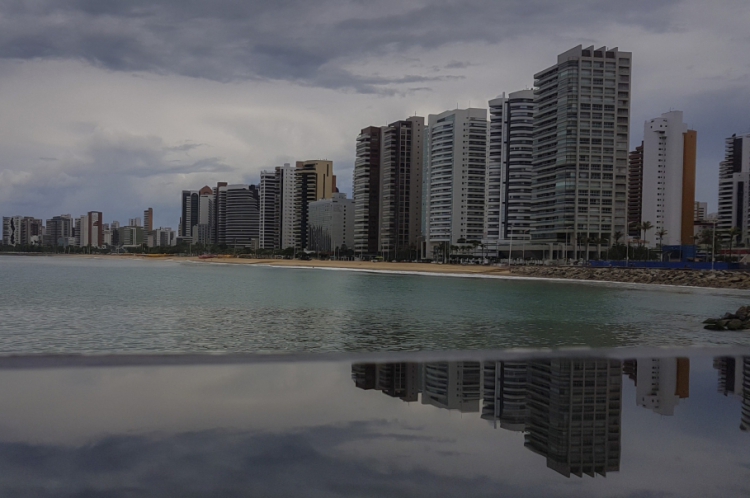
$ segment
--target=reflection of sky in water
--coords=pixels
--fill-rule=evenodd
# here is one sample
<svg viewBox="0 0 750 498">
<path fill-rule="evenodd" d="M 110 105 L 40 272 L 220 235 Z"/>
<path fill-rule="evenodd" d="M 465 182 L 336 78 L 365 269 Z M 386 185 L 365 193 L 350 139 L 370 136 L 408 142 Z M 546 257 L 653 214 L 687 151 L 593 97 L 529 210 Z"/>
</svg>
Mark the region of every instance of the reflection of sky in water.
<svg viewBox="0 0 750 498">
<path fill-rule="evenodd" d="M 136 496 L 552 496 L 747 496 L 750 491 L 750 433 L 740 431 L 741 392 L 724 396 L 716 391 L 720 374 L 711 357 L 696 355 L 689 359 L 689 382 L 676 390 L 682 393 L 670 417 L 635 404 L 638 391 L 630 377 L 620 375 L 620 361 L 603 362 L 617 369 L 609 385 L 623 411 L 615 422 L 622 434 L 617 469 L 602 477 L 562 477 L 544 457 L 524 447 L 525 433 L 502 429 L 480 416 L 487 397 L 482 390 L 478 405 L 467 404 L 461 409 L 442 409 L 422 403 L 427 384 L 422 380 L 419 400 L 406 402 L 381 392 L 399 384 L 398 378 L 382 373 L 380 379 L 361 377 L 367 390 L 355 387 L 353 372 L 361 372 L 355 364 L 338 362 L 46 369 L 0 369 L 0 493 L 4 496 L 77 496 L 81 495 Z M 470 399 L 476 397 L 476 391 L 465 387 L 477 381 L 473 362 L 459 381 Z M 455 363 L 431 362 L 435 369 L 456 373 Z M 668 380 L 660 385 L 666 394 L 674 394 L 678 380 Z M 397 389 L 389 393 L 413 399 L 412 393 Z M 675 363 L 669 358 L 659 364 L 662 372 Z M 574 363 L 556 360 L 561 372 Z M 579 359 L 585 369 L 594 360 Z M 492 383 L 481 377 L 482 389 Z M 648 361 L 641 359 L 641 376 Z M 483 362 L 482 376 L 486 367 L 496 362 Z M 545 397 L 534 398 L 544 405 Z"/>
<path fill-rule="evenodd" d="M 139 262 L 108 259 L 78 259 L 2 257 L 0 267 L 0 352 L 192 352 L 215 351 L 254 352 L 297 352 L 479 349 L 526 347 L 739 344 L 750 345 L 750 334 L 707 331 L 700 324 L 706 317 L 720 315 L 747 303 L 749 291 L 679 290 L 658 287 L 640 288 L 572 283 L 398 275 L 381 275 L 353 272 L 159 262 Z"/>
</svg>

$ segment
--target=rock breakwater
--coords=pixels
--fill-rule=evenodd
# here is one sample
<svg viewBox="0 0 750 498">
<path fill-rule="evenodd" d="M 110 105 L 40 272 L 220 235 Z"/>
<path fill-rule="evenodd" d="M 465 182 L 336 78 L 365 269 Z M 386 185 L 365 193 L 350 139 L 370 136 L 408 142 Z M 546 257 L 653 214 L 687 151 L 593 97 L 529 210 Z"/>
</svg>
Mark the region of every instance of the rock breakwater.
<svg viewBox="0 0 750 498">
<path fill-rule="evenodd" d="M 516 266 L 511 269 L 511 275 L 544 278 L 555 278 L 581 280 L 591 280 L 630 283 L 671 285 L 737 289 L 750 289 L 750 272 L 738 271 L 710 271 L 671 269 L 615 268 L 598 268 L 567 266 Z"/>
<path fill-rule="evenodd" d="M 714 330 L 730 330 L 734 331 L 750 329 L 750 306 L 742 306 L 734 313 L 727 313 L 720 318 L 712 319 L 710 318 L 704 321 L 705 329 Z"/>
</svg>

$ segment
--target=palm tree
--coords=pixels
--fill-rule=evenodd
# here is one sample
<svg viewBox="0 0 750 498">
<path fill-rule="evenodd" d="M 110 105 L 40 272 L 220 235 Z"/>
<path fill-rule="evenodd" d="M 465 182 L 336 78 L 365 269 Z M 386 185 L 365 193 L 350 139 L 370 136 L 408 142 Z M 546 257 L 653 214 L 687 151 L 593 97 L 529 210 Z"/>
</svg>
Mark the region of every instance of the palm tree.
<svg viewBox="0 0 750 498">
<path fill-rule="evenodd" d="M 661 251 L 661 258 L 663 262 L 663 237 L 667 235 L 668 234 L 668 230 L 662 228 L 656 232 L 656 236 L 659 237 L 659 247 Z"/>
<path fill-rule="evenodd" d="M 640 224 L 640 228 L 643 232 L 644 245 L 647 245 L 648 241 L 646 239 L 648 230 L 649 230 L 654 227 L 653 226 L 650 221 L 645 221 Z"/>
<path fill-rule="evenodd" d="M 736 237 L 740 235 L 742 233 L 740 229 L 736 227 L 731 227 L 727 232 L 728 237 L 729 235 L 729 251 L 730 263 L 732 259 L 732 249 L 733 243 Z"/>
</svg>

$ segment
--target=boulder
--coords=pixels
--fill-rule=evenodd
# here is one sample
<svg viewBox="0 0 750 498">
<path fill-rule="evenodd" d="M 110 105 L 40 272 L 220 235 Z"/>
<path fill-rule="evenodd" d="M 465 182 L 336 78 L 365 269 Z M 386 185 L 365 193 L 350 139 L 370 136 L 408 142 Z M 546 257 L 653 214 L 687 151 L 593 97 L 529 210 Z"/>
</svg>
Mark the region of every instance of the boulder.
<svg viewBox="0 0 750 498">
<path fill-rule="evenodd" d="M 743 323 L 741 320 L 737 319 L 733 319 L 728 322 L 727 327 L 730 330 L 741 330 L 743 327 Z"/>
</svg>

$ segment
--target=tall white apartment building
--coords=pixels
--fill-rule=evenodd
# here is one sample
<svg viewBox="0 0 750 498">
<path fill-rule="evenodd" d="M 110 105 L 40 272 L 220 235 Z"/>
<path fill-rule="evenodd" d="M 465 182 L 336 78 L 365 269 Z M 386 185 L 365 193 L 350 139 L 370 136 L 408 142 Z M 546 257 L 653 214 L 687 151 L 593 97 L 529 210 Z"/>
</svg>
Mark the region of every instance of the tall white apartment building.
<svg viewBox="0 0 750 498">
<path fill-rule="evenodd" d="M 580 45 L 559 55 L 556 64 L 535 75 L 535 100 L 532 202 L 532 241 L 544 244 L 565 245 L 567 251 L 580 236 L 610 241 L 615 232 L 626 233 L 626 208 L 632 54 L 613 48 L 584 48 Z"/>
<path fill-rule="evenodd" d="M 282 167 L 276 167 L 275 172 L 277 177 L 278 191 L 276 211 L 280 243 L 279 249 L 284 249 L 295 246 L 294 228 L 296 223 L 295 218 L 295 168 L 286 162 Z"/>
<path fill-rule="evenodd" d="M 649 242 L 654 243 L 657 239 L 655 234 L 663 229 L 667 231 L 662 240 L 663 245 L 692 245 L 695 202 L 695 178 L 697 133 L 683 123 L 683 111 L 671 111 L 644 123 L 641 222 L 650 222 L 654 228 Z"/>
<path fill-rule="evenodd" d="M 533 136 L 534 90 L 522 90 L 505 95 L 489 101 L 490 118 L 488 146 L 488 161 L 486 187 L 486 211 L 484 237 L 489 244 L 507 240 L 530 240 L 530 231 Z"/>
<path fill-rule="evenodd" d="M 738 242 L 746 244 L 750 241 L 750 133 L 741 136 L 733 135 L 725 140 L 725 159 L 720 163 L 719 184 L 719 209 L 718 213 L 719 219 L 717 228 L 721 230 L 728 230 L 735 227 L 741 230 Z"/>
<path fill-rule="evenodd" d="M 436 248 L 441 243 L 458 244 L 458 240 L 482 240 L 484 233 L 485 203 L 485 187 L 487 168 L 487 109 L 468 108 L 452 110 L 428 117 L 428 129 L 425 153 L 428 157 L 424 174 L 425 222 L 428 254 L 434 257 Z"/>
<path fill-rule="evenodd" d="M 345 193 L 333 193 L 331 198 L 310 202 L 308 207 L 309 239 L 308 249 L 318 252 L 332 252 L 345 246 L 351 250 L 354 246 L 354 235 L 355 201 L 347 198 Z"/>
</svg>

